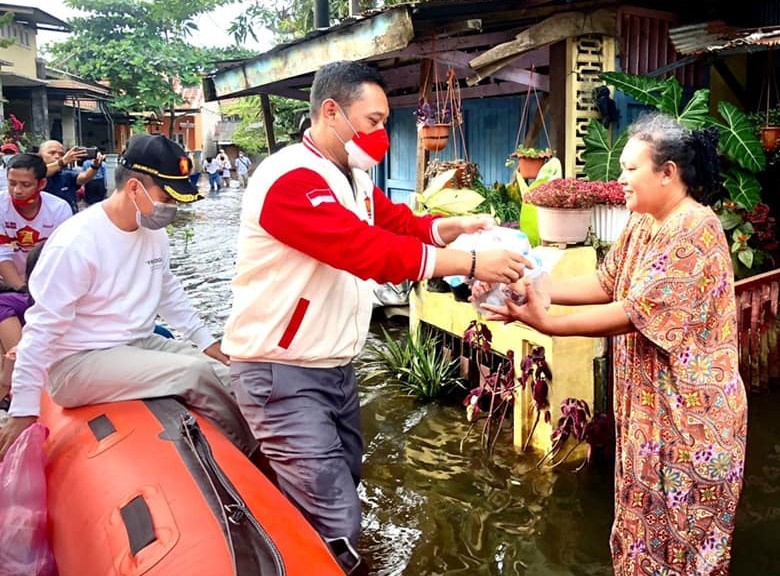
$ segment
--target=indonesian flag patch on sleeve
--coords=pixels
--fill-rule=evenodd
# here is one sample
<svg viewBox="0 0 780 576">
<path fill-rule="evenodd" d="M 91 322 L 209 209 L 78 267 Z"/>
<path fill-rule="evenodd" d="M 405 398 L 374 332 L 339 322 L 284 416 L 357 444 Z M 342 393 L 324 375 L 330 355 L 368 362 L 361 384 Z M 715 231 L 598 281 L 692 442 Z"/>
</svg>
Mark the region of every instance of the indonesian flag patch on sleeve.
<svg viewBox="0 0 780 576">
<path fill-rule="evenodd" d="M 313 189 L 305 194 L 313 207 L 316 207 L 322 204 L 329 203 L 336 203 L 337 201 L 331 190 L 327 188 L 321 189 Z"/>
</svg>

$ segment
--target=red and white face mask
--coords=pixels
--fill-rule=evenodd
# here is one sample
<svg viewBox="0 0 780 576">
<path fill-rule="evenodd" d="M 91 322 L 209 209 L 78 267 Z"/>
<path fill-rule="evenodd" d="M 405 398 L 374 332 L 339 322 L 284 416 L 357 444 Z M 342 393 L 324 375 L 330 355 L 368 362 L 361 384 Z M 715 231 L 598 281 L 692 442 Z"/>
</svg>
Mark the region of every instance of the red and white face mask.
<svg viewBox="0 0 780 576">
<path fill-rule="evenodd" d="M 41 196 L 41 192 L 42 191 L 38 190 L 30 196 L 23 199 L 11 196 L 12 205 L 17 208 L 19 208 L 35 204 Z"/>
<path fill-rule="evenodd" d="M 347 117 L 343 110 L 339 107 L 341 112 L 348 124 L 355 134 L 352 139 L 343 144 L 348 156 L 348 165 L 352 168 L 357 168 L 365 171 L 369 170 L 381 162 L 389 149 L 390 145 L 389 137 L 385 128 L 383 127 L 368 133 L 360 132 L 356 130 Z"/>
</svg>

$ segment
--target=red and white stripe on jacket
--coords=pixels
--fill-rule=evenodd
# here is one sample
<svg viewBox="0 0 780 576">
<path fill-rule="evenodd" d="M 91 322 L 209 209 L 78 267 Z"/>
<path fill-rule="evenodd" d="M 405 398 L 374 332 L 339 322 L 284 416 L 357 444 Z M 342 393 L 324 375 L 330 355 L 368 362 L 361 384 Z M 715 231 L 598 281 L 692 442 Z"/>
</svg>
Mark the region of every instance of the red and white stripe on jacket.
<svg viewBox="0 0 780 576">
<path fill-rule="evenodd" d="M 237 361 L 267 361 L 314 367 L 333 367 L 347 364 L 362 349 L 368 330 L 373 302 L 372 281 L 397 282 L 431 277 L 435 267 L 435 236 L 432 216 L 415 216 L 407 206 L 392 203 L 374 184 L 364 171 L 352 170 L 352 184 L 342 171 L 318 151 L 307 133 L 302 143 L 288 146 L 263 161 L 251 179 L 244 194 L 238 239 L 236 275 L 232 283 L 233 303 L 222 343 L 222 350 Z"/>
</svg>

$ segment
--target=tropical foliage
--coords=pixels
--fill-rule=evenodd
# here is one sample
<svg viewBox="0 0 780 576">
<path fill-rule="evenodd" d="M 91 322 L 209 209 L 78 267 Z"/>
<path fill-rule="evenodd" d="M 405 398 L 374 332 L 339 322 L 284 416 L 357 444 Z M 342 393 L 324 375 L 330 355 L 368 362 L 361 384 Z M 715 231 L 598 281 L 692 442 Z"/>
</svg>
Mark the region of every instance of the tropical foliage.
<svg viewBox="0 0 780 576">
<path fill-rule="evenodd" d="M 584 468 L 591 460 L 595 449 L 604 449 L 614 445 L 614 426 L 607 414 L 599 413 L 591 415 L 590 407 L 583 399 L 567 398 L 560 405 L 561 416 L 558 420 L 551 434 L 552 447 L 538 462 L 537 467 L 542 465 L 546 460 L 551 468 L 561 465 L 582 443 L 586 443 L 588 447 L 586 456 L 581 464 L 576 468 L 575 472 Z M 564 452 L 568 441 L 569 448 Z"/>
<path fill-rule="evenodd" d="M 605 72 L 601 76 L 605 82 L 614 86 L 640 102 L 654 107 L 658 110 L 672 116 L 689 129 L 716 127 L 720 134 L 719 150 L 726 159 L 722 171 L 724 186 L 729 193 L 731 200 L 749 211 L 760 201 L 760 185 L 755 173 L 765 170 L 766 158 L 749 117 L 730 102 L 720 101 L 717 106 L 719 117 L 712 117 L 709 112 L 709 89 L 698 89 L 683 106 L 683 90 L 676 78 L 660 79 L 617 72 Z M 618 174 L 616 163 L 625 141 L 622 134 L 611 144 L 602 125 L 596 128 L 598 121 L 594 120 L 589 127 L 588 135 L 585 140 L 585 172 L 590 179 L 614 180 Z"/>
<path fill-rule="evenodd" d="M 455 178 L 457 169 L 453 168 L 440 173 L 432 178 L 424 191 L 416 196 L 418 209 L 434 215 L 452 216 L 465 214 L 474 212 L 478 206 L 484 202 L 484 197 L 474 190 L 467 188 L 450 188 L 451 183 Z"/>
<path fill-rule="evenodd" d="M 440 397 L 461 385 L 458 372 L 459 362 L 449 357 L 444 351 L 440 343 L 440 339 L 419 329 L 409 332 L 399 341 L 398 337 L 390 334 L 382 327 L 384 341 L 380 344 L 372 344 L 367 347 L 367 356 L 371 359 L 361 367 L 362 381 L 366 383 L 382 381 L 399 388 L 404 393 L 424 401 L 429 401 Z"/>
<path fill-rule="evenodd" d="M 463 402 L 466 413 L 466 418 L 471 424 L 461 444 L 461 449 L 467 437 L 478 421 L 482 420 L 481 437 L 482 446 L 492 453 L 505 420 L 514 403 L 514 392 L 517 384 L 514 366 L 514 356 L 512 351 L 507 351 L 506 357 L 498 361 L 496 366 L 490 368 L 492 352 L 492 334 L 486 324 L 473 320 L 469 325 L 463 335 L 464 346 L 470 351 L 469 355 L 470 361 L 476 369 L 470 371 L 474 381 L 469 382 L 473 386 Z"/>
<path fill-rule="evenodd" d="M 314 0 L 257 0 L 247 6 L 242 13 L 228 28 L 229 33 L 235 37 L 238 44 L 243 43 L 249 36 L 257 41 L 257 30 L 266 29 L 271 31 L 276 42 L 286 42 L 301 38 L 307 33 L 314 29 L 313 10 Z M 349 16 L 350 0 L 329 0 L 329 23 L 333 25 Z M 359 7 L 361 11 L 380 7 L 376 0 L 359 0 Z M 381 5 L 389 6 L 401 3 L 406 0 L 384 0 Z"/>
<path fill-rule="evenodd" d="M 68 20 L 73 31 L 66 40 L 49 46 L 53 66 L 74 74 L 97 81 L 107 80 L 116 95 L 112 106 L 127 112 L 155 112 L 159 117 L 183 102 L 181 86 L 201 85 L 201 74 L 209 70 L 215 60 L 248 55 L 247 51 L 241 48 L 221 49 L 201 49 L 190 43 L 198 32 L 195 18 L 225 4 L 227 0 L 150 0 L 142 3 L 132 0 L 66 0 L 67 5 L 86 14 Z"/>
<path fill-rule="evenodd" d="M 776 219 L 769 214 L 770 210 L 768 204 L 758 203 L 751 212 L 732 201 L 722 201 L 716 203 L 713 207 L 730 242 L 732 261 L 736 278 L 740 279 L 767 268 L 775 265 L 772 255 L 778 248 L 776 233 Z"/>
</svg>

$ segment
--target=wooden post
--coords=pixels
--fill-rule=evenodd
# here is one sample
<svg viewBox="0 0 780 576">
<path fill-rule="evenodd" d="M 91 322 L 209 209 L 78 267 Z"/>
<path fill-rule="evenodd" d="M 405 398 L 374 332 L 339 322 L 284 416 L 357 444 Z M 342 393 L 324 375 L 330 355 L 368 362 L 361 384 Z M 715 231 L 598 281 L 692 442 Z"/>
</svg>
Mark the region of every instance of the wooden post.
<svg viewBox="0 0 780 576">
<path fill-rule="evenodd" d="M 421 138 L 417 137 L 417 141 L 416 168 L 416 180 L 415 193 L 420 194 L 424 189 L 424 176 L 428 158 L 428 153 L 423 147 Z M 429 99 L 432 92 L 432 87 L 429 81 L 432 71 L 433 61 L 429 59 L 420 59 L 420 93 L 419 98 Z"/>
<path fill-rule="evenodd" d="M 262 114 L 263 114 L 263 120 L 266 136 L 269 155 L 273 153 L 276 145 L 273 128 L 274 120 L 270 104 L 270 100 L 268 94 L 262 93 L 264 94 L 260 94 Z"/>
</svg>

